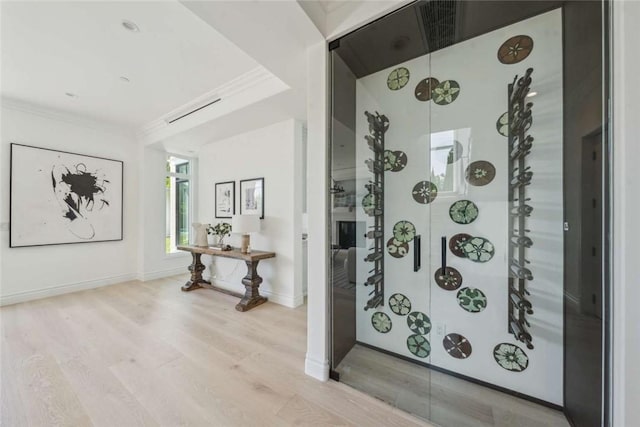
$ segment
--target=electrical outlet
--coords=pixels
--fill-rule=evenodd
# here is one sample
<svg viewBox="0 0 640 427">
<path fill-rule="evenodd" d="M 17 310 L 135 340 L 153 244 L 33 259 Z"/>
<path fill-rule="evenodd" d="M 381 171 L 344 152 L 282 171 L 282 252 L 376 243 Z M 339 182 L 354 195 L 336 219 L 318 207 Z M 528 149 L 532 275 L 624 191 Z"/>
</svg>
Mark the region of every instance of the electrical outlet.
<svg viewBox="0 0 640 427">
<path fill-rule="evenodd" d="M 435 332 L 437 336 L 439 336 L 444 337 L 446 334 L 446 324 L 442 322 L 437 322 L 433 325 L 435 325 Z"/>
<path fill-rule="evenodd" d="M 3 222 L 1 223 L 0 224 L 0 230 L 3 231 L 8 231 L 9 229 L 9 222 Z"/>
</svg>

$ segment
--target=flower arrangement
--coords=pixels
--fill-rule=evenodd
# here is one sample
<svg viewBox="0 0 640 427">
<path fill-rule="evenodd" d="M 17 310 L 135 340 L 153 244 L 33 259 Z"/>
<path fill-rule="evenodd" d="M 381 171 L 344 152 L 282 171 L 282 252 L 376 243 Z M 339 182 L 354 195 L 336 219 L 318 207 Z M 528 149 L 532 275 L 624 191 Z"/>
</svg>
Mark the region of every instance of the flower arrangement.
<svg viewBox="0 0 640 427">
<path fill-rule="evenodd" d="M 213 226 L 209 225 L 207 228 L 207 234 L 214 235 L 218 236 L 218 244 L 222 246 L 224 237 L 230 235 L 232 228 L 231 224 L 225 222 L 221 222 Z"/>
</svg>

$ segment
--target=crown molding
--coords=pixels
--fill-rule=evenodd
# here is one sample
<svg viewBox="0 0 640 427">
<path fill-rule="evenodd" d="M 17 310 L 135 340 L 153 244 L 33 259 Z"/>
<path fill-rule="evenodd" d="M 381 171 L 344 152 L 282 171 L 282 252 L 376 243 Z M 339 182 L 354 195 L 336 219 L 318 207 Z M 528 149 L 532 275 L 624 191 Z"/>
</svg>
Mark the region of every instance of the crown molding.
<svg viewBox="0 0 640 427">
<path fill-rule="evenodd" d="M 38 116 L 48 119 L 71 124 L 95 130 L 101 131 L 131 138 L 135 138 L 135 129 L 124 125 L 118 125 L 111 122 L 101 121 L 88 117 L 49 108 L 13 98 L 2 96 L 0 102 L 3 109 L 8 109 Z"/>
<path fill-rule="evenodd" d="M 151 142 L 156 142 L 164 137 L 187 130 L 191 128 L 229 113 L 264 98 L 266 96 L 274 95 L 288 88 L 288 86 L 261 65 L 251 70 L 222 85 L 163 115 L 159 118 L 141 127 L 137 132 L 137 138 L 142 141 Z M 180 123 L 168 124 L 170 119 L 184 114 L 218 99 L 220 97 L 220 102 L 215 103 L 196 112 L 192 116 L 182 119 Z"/>
</svg>

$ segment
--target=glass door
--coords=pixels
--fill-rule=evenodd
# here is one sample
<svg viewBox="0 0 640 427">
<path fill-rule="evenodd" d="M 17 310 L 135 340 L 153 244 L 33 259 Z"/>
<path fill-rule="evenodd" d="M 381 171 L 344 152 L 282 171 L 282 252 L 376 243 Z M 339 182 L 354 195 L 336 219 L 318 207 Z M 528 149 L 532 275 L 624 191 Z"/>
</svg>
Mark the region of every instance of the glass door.
<svg viewBox="0 0 640 427">
<path fill-rule="evenodd" d="M 369 31 L 385 33 L 389 23 L 380 22 L 344 38 L 332 51 L 332 164 L 330 188 L 332 232 L 332 359 L 333 377 L 423 418 L 429 419 L 430 369 L 431 344 L 429 337 L 432 326 L 429 314 L 432 268 L 430 261 L 430 205 L 437 195 L 437 187 L 431 177 L 429 120 L 433 82 L 429 77 L 430 57 L 422 55 L 427 49 L 422 38 L 385 40 L 385 44 L 396 43 L 395 59 L 359 50 L 363 43 L 371 43 Z M 391 16 L 397 23 L 410 17 L 412 10 L 404 9 Z"/>
<path fill-rule="evenodd" d="M 597 405 L 585 406 L 602 392 L 601 376 L 586 373 L 601 370 L 603 299 L 601 234 L 604 197 L 597 183 L 602 182 L 606 164 L 602 128 L 602 82 L 600 34 L 589 33 L 601 17 L 600 4 L 589 2 L 527 2 L 417 1 L 332 43 L 331 228 L 332 376 L 408 412 L 443 426 L 512 425 L 528 424 L 569 425 L 560 411 L 564 406 L 573 419 L 591 426 L 600 415 Z"/>
</svg>

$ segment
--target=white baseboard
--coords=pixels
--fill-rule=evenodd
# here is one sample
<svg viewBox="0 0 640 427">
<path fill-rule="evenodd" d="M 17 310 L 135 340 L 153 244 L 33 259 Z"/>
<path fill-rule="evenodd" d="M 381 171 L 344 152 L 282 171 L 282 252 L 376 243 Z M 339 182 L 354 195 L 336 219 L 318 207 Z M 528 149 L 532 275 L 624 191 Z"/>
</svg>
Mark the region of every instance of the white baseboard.
<svg viewBox="0 0 640 427">
<path fill-rule="evenodd" d="M 170 269 L 161 270 L 149 272 L 144 272 L 138 275 L 138 280 L 145 282 L 148 281 L 167 277 L 179 275 L 188 275 L 189 273 L 184 266 Z"/>
<path fill-rule="evenodd" d="M 101 287 L 134 280 L 137 280 L 137 275 L 133 273 L 122 275 L 68 284 L 54 286 L 42 289 L 28 291 L 5 295 L 0 296 L 0 306 L 9 305 L 48 297 Z"/>
<path fill-rule="evenodd" d="M 268 298 L 270 302 L 285 306 L 290 308 L 294 308 L 298 307 L 304 303 L 304 296 L 302 295 L 295 296 L 285 295 L 260 288 L 259 290 L 260 294 Z M 219 279 L 214 279 L 210 276 L 206 276 L 205 279 L 210 281 L 219 287 L 227 290 L 244 293 L 244 285 L 240 284 L 235 284 Z"/>
<path fill-rule="evenodd" d="M 305 361 L 305 374 L 314 378 L 321 381 L 327 381 L 329 378 L 329 365 L 327 360 L 321 362 L 313 359 L 307 354 Z"/>
</svg>

